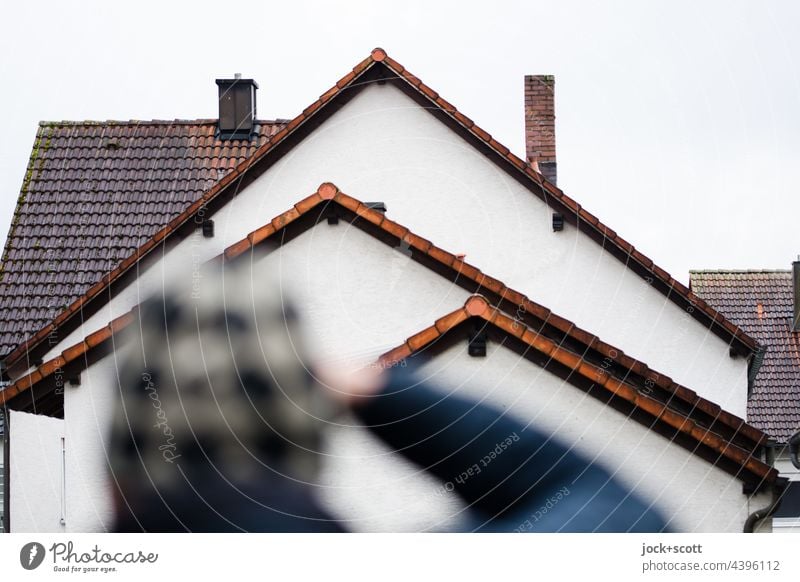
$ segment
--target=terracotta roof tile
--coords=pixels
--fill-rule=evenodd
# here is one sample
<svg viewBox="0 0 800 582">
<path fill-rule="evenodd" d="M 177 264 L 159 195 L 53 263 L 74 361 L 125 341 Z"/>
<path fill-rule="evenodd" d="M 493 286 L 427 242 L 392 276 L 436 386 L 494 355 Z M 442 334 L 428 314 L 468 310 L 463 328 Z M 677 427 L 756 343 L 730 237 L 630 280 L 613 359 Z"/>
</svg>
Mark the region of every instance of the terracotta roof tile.
<svg viewBox="0 0 800 582">
<path fill-rule="evenodd" d="M 463 314 L 489 322 L 502 332 L 520 338 L 531 348 L 606 389 L 662 422 L 703 444 L 735 464 L 736 468 L 732 471 L 725 467 L 729 472 L 758 487 L 774 482 L 778 475 L 777 471 L 759 459 L 755 450 L 764 442 L 761 438 L 746 449 L 692 418 L 693 412 L 685 413 L 670 407 L 670 403 L 658 400 L 655 396 L 642 393 L 624 380 L 611 376 L 608 371 L 586 360 L 580 355 L 557 344 L 550 339 L 536 333 L 490 304 L 483 296 L 471 296 L 463 307 L 439 319 L 434 325 L 419 332 L 403 344 L 412 351 L 395 349 L 383 355 L 379 360 L 386 365 L 393 365 L 406 358 L 429 347 L 433 341 L 437 340 L 463 322 Z M 649 421 L 641 421 L 649 428 Z M 738 419 L 740 425 L 747 426 Z"/>
</svg>

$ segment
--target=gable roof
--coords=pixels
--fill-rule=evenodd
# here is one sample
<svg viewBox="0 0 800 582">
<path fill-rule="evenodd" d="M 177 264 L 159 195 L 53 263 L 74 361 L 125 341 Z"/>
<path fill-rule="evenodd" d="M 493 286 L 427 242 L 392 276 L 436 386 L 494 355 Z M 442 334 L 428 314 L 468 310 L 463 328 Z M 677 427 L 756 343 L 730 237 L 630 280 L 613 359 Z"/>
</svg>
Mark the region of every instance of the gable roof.
<svg viewBox="0 0 800 582">
<path fill-rule="evenodd" d="M 758 348 L 755 341 L 636 249 L 513 153 L 379 48 L 377 48 L 317 100 L 284 126 L 230 173 L 205 192 L 125 259 L 103 277 L 37 333 L 18 346 L 5 360 L 8 366 L 17 365 L 52 333 L 57 333 L 64 322 L 82 310 L 88 302 L 105 295 L 104 290 L 127 273 L 138 261 L 179 230 L 188 228 L 191 220 L 201 209 L 221 203 L 236 190 L 247 185 L 307 135 L 337 109 L 371 82 L 393 83 L 435 116 L 456 131 L 546 203 L 565 215 L 565 219 L 578 227 L 671 300 L 725 341 L 737 352 L 748 357 Z"/>
<path fill-rule="evenodd" d="M 90 287 L 153 236 L 162 227 L 259 148 L 284 125 L 285 121 L 259 121 L 256 127 L 258 139 L 221 141 L 215 135 L 217 120 L 173 121 L 42 122 L 39 126 L 3 254 L 0 281 L 0 356 L 4 356 L 51 321 L 66 307 L 84 294 Z"/>
<path fill-rule="evenodd" d="M 381 366 L 388 367 L 433 348 L 455 330 L 473 320 L 479 320 L 482 330 L 491 329 L 507 340 L 517 340 L 518 351 L 539 365 L 560 375 L 572 384 L 582 384 L 588 392 L 608 405 L 616 399 L 618 408 L 621 400 L 628 405 L 620 407 L 632 418 L 649 428 L 654 428 L 656 424 L 674 441 L 758 489 L 777 480 L 778 471 L 760 460 L 756 443 L 741 444 L 734 443 L 735 437 L 724 436 L 697 419 L 696 410 L 679 410 L 668 398 L 665 402 L 654 392 L 648 393 L 625 378 L 615 377 L 604 367 L 588 360 L 584 355 L 574 352 L 519 322 L 493 305 L 484 296 L 474 295 L 468 299 L 463 307 L 443 316 L 432 325 L 409 338 L 401 345 L 382 355 L 378 360 Z M 688 437 L 689 443 L 679 437 Z M 594 391 L 599 386 L 603 392 Z"/>
<path fill-rule="evenodd" d="M 695 270 L 690 272 L 690 283 L 694 292 L 723 313 L 766 348 L 761 367 L 754 381 L 748 404 L 747 415 L 749 422 L 779 442 L 784 443 L 800 428 L 800 332 L 792 332 L 793 314 L 793 293 L 792 272 L 788 270 Z"/>
<path fill-rule="evenodd" d="M 689 436 L 728 459 L 740 462 L 737 470 L 747 468 L 748 482 L 756 485 L 750 457 L 767 441 L 766 435 L 716 405 L 601 340 L 453 255 L 339 190 L 333 184 L 323 183 L 317 191 L 234 244 L 212 260 L 220 263 L 243 256 L 271 240 L 283 244 L 333 214 L 397 249 L 404 242 L 414 260 L 430 268 L 471 292 L 482 294 L 480 298 L 468 301 L 464 308 L 446 316 L 381 358 L 383 362 L 397 361 L 419 351 L 469 317 L 491 314 L 487 321 L 520 339 L 533 341 L 532 348 L 563 364 L 571 363 L 573 370 L 587 378 L 589 373 L 608 390 L 619 390 L 619 396 L 637 409 L 649 414 L 685 436 Z M 138 306 L 48 361 L 0 392 L 0 404 L 8 403 L 23 394 L 36 401 L 28 392 L 37 387 L 39 396 L 52 393 L 57 384 L 111 351 L 116 334 L 136 320 Z M 491 312 L 475 302 L 491 303 Z M 772 474 L 763 473 L 759 478 L 763 480 Z M 516 314 L 512 319 L 502 311 Z M 743 457 L 741 451 L 750 452 Z"/>
</svg>

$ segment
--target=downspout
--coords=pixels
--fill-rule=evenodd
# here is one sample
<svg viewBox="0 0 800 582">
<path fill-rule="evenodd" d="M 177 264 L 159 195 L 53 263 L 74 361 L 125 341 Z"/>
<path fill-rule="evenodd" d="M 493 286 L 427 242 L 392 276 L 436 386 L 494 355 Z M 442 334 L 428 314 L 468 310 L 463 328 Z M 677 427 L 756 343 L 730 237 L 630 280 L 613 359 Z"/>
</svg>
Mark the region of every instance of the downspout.
<svg viewBox="0 0 800 582">
<path fill-rule="evenodd" d="M 795 468 L 800 469 L 800 461 L 798 458 L 798 453 L 800 449 L 800 429 L 789 439 L 788 443 L 790 451 L 791 461 Z"/>
<path fill-rule="evenodd" d="M 8 409 L 6 405 L 0 410 L 0 414 L 3 418 L 3 433 L 2 437 L 3 441 L 3 490 L 3 529 L 5 533 L 10 533 L 10 452 L 10 427 Z"/>
<path fill-rule="evenodd" d="M 772 516 L 779 507 L 788 484 L 788 479 L 783 478 L 779 478 L 778 482 L 774 486 L 774 490 L 775 497 L 770 506 L 756 511 L 749 515 L 745 522 L 743 529 L 743 533 L 754 533 L 757 526 L 760 522 Z"/>
</svg>

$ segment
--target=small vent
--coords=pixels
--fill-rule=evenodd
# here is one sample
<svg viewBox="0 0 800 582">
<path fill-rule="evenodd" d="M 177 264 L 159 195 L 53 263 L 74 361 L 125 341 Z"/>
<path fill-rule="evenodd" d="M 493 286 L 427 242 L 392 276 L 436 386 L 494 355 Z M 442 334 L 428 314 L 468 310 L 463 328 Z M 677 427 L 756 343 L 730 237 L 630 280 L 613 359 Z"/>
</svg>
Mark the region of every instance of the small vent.
<svg viewBox="0 0 800 582">
<path fill-rule="evenodd" d="M 214 221 L 211 219 L 205 219 L 202 223 L 202 231 L 203 237 L 208 238 L 214 238 Z"/>
<path fill-rule="evenodd" d="M 562 214 L 558 213 L 553 213 L 552 218 L 552 228 L 554 232 L 562 231 L 564 227 L 564 218 Z"/>
<path fill-rule="evenodd" d="M 479 329 L 474 331 L 470 334 L 468 348 L 468 354 L 472 357 L 486 357 L 486 349 L 487 335 L 485 331 Z"/>
</svg>

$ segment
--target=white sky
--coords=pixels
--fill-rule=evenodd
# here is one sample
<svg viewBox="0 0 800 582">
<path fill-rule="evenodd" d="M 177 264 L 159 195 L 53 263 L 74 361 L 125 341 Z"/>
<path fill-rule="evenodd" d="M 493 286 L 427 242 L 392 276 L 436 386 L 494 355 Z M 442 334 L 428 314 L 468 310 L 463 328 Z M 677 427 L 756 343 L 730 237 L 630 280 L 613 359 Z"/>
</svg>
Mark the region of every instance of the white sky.
<svg viewBox="0 0 800 582">
<path fill-rule="evenodd" d="M 531 2 L 261 2 L 94 2 L 72 3 L 42 0 L 4 5 L 0 36 L 0 112 L 0 231 L 7 232 L 39 120 L 216 118 L 216 78 L 240 72 L 259 81 L 259 118 L 294 117 L 378 45 L 519 155 L 523 155 L 522 76 L 531 73 L 556 74 L 557 140 L 560 187 L 684 283 L 690 268 L 787 268 L 800 251 L 796 228 L 800 206 L 800 34 L 800 2 Z"/>
</svg>

